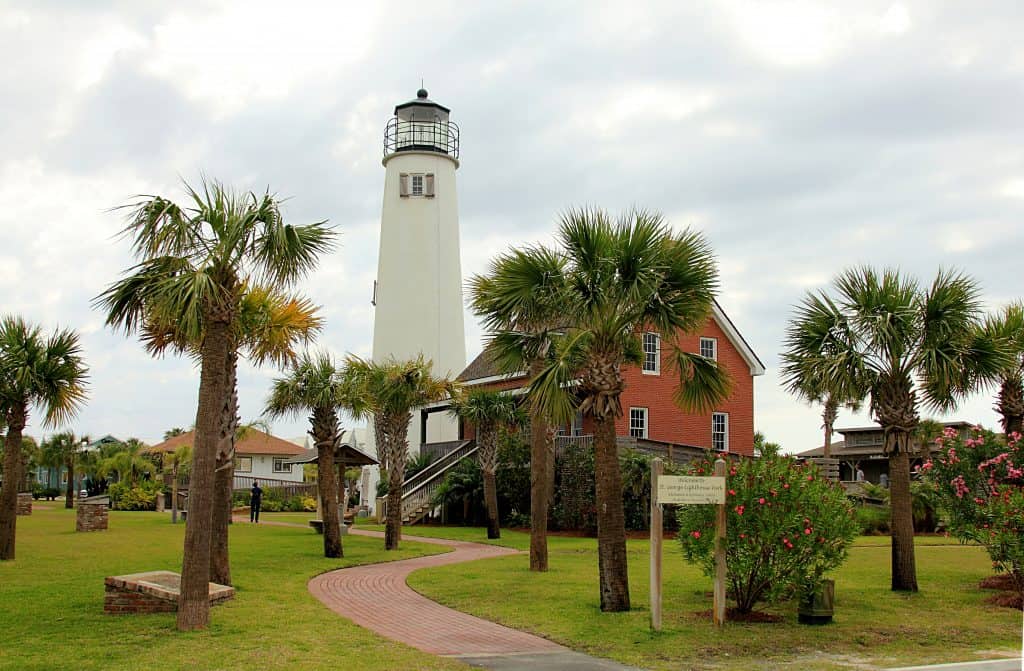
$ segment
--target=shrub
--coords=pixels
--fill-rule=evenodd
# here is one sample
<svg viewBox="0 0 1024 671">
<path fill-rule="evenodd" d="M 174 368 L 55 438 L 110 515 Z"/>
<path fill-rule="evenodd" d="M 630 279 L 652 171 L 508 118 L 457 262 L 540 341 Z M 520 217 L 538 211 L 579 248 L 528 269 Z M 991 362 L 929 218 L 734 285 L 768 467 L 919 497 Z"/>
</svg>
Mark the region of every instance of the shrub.
<svg viewBox="0 0 1024 671">
<path fill-rule="evenodd" d="M 977 427 L 968 438 L 951 429 L 935 440 L 937 451 L 932 459 L 924 463 L 919 470 L 922 480 L 930 485 L 948 513 L 950 531 L 962 540 L 977 542 L 985 546 L 996 570 L 1010 575 L 1020 592 L 1024 596 L 1024 441 L 1016 432 L 1007 440 L 1002 436 Z"/>
<path fill-rule="evenodd" d="M 856 519 L 859 526 L 860 533 L 864 535 L 879 535 L 889 533 L 890 529 L 890 518 L 891 514 L 888 506 L 882 506 L 867 504 L 856 507 Z"/>
<path fill-rule="evenodd" d="M 316 511 L 317 507 L 316 499 L 311 497 L 305 496 L 300 498 L 301 506 L 301 510 L 307 512 L 312 512 Z"/>
<path fill-rule="evenodd" d="M 816 467 L 795 463 L 787 457 L 772 456 L 731 462 L 728 467 L 726 504 L 727 508 L 726 554 L 728 593 L 736 600 L 736 610 L 741 613 L 750 612 L 757 602 L 778 600 L 817 589 L 827 572 L 839 566 L 847 557 L 847 548 L 858 529 L 852 506 L 839 486 L 820 476 Z M 700 565 L 707 576 L 714 576 L 715 505 L 680 506 L 678 514 L 680 540 L 686 560 Z M 690 463 L 689 475 L 710 475 L 713 471 L 712 461 L 707 458 Z"/>
<path fill-rule="evenodd" d="M 115 510 L 136 511 L 155 510 L 156 497 L 160 487 L 154 484 L 143 483 L 139 486 L 131 487 L 126 482 L 118 482 L 110 485 L 108 491 L 111 502 L 111 508 Z"/>
</svg>

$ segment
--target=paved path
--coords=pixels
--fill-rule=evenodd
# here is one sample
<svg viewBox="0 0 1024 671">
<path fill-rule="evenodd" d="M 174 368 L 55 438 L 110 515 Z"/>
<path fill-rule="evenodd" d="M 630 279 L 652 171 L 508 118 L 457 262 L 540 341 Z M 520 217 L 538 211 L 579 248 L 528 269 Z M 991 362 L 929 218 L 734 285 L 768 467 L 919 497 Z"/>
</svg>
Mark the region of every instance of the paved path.
<svg viewBox="0 0 1024 671">
<path fill-rule="evenodd" d="M 403 535 L 404 540 L 441 545 L 453 548 L 450 553 L 336 570 L 313 578 L 309 584 L 310 592 L 335 612 L 384 636 L 432 654 L 455 657 L 473 666 L 505 671 L 557 669 L 623 671 L 631 668 L 578 653 L 546 639 L 513 629 L 445 607 L 422 596 L 406 584 L 407 575 L 418 569 L 517 554 L 517 550 L 493 545 Z M 383 533 L 352 529 L 349 534 L 383 537 Z"/>
</svg>

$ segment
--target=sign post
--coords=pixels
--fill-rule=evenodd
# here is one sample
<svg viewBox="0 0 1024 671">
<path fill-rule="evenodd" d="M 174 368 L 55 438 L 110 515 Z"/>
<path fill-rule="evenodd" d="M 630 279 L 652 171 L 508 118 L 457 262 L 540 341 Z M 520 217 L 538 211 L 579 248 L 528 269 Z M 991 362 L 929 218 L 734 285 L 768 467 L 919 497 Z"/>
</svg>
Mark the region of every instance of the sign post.
<svg viewBox="0 0 1024 671">
<path fill-rule="evenodd" d="M 726 509 L 724 495 L 721 502 L 717 505 L 716 518 L 716 527 L 714 557 L 715 561 L 715 575 L 713 609 L 713 619 L 716 626 L 722 626 L 726 618 L 726 560 L 725 555 L 726 533 Z M 714 472 L 716 477 L 721 479 L 724 487 L 726 463 L 723 459 L 717 458 L 714 465 Z"/>
<path fill-rule="evenodd" d="M 663 461 L 659 458 L 655 458 L 652 463 L 651 484 L 652 490 L 650 524 L 650 588 L 651 628 L 655 631 L 661 631 L 662 579 L 662 550 L 663 528 L 663 511 L 657 495 L 659 480 L 663 472 Z"/>
<path fill-rule="evenodd" d="M 655 631 L 661 631 L 662 573 L 663 504 L 700 505 L 716 505 L 715 554 L 715 582 L 714 587 L 713 620 L 717 627 L 725 622 L 725 585 L 726 571 L 725 554 L 726 522 L 726 493 L 725 462 L 720 458 L 715 461 L 714 476 L 663 476 L 663 462 L 658 457 L 652 461 L 651 485 L 650 572 L 651 627 Z"/>
</svg>

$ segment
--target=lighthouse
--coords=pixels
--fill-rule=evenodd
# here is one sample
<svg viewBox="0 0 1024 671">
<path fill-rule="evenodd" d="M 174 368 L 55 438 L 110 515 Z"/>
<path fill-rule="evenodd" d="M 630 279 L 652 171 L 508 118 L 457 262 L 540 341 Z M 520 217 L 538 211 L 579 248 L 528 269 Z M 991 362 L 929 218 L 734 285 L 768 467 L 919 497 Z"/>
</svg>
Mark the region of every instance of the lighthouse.
<svg viewBox="0 0 1024 671">
<path fill-rule="evenodd" d="M 396 106 L 385 130 L 383 163 L 385 174 L 377 275 L 372 296 L 375 309 L 372 356 L 374 361 L 413 359 L 421 354 L 433 362 L 433 374 L 455 378 L 465 367 L 466 361 L 463 321 L 462 283 L 456 181 L 456 172 L 459 165 L 459 128 L 450 119 L 450 109 L 430 99 L 426 90 L 421 88 L 414 99 Z M 423 443 L 458 439 L 457 423 L 445 412 L 424 413 L 410 425 L 409 445 L 413 452 Z"/>
</svg>

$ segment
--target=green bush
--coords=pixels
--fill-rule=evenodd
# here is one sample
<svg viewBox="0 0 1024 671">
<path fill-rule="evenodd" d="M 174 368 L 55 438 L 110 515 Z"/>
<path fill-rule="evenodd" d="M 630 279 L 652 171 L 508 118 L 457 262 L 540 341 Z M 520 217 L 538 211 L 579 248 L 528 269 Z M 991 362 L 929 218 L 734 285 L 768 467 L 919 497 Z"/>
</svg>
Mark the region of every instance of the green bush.
<svg viewBox="0 0 1024 671">
<path fill-rule="evenodd" d="M 118 482 L 110 485 L 108 489 L 112 509 L 119 510 L 133 511 L 156 510 L 155 504 L 157 493 L 160 488 L 156 485 L 129 487 L 128 483 Z"/>
<path fill-rule="evenodd" d="M 726 537 L 727 591 L 736 602 L 736 611 L 749 613 L 759 601 L 771 602 L 815 591 L 827 572 L 839 566 L 847 557 L 847 548 L 858 530 L 853 508 L 842 488 L 820 475 L 816 467 L 795 463 L 788 457 L 770 456 L 757 459 L 743 459 L 729 464 L 727 479 L 727 530 Z M 715 505 L 690 505 L 679 507 L 679 537 L 686 560 L 700 565 L 706 575 L 714 576 Z M 712 461 L 706 458 L 690 464 L 689 474 L 703 476 L 713 473 Z"/>
<path fill-rule="evenodd" d="M 888 506 L 884 506 L 865 504 L 856 507 L 856 519 L 862 535 L 880 535 L 890 533 L 890 510 Z"/>
<path fill-rule="evenodd" d="M 951 428 L 935 441 L 935 456 L 920 467 L 919 474 L 949 514 L 950 531 L 962 540 L 977 542 L 984 545 L 997 571 L 1008 573 L 1020 593 L 1024 597 L 1024 441 L 1018 433 L 1012 433 L 1008 438 L 976 427 L 971 436 L 965 438 Z"/>
</svg>

